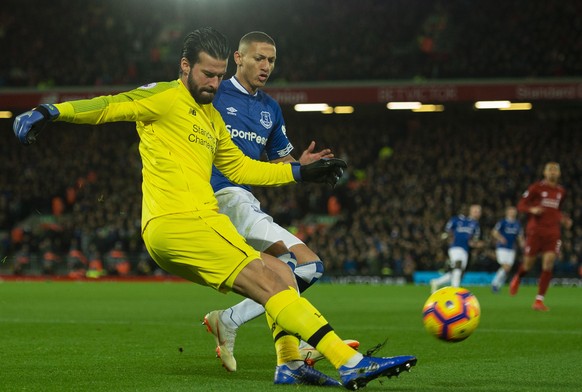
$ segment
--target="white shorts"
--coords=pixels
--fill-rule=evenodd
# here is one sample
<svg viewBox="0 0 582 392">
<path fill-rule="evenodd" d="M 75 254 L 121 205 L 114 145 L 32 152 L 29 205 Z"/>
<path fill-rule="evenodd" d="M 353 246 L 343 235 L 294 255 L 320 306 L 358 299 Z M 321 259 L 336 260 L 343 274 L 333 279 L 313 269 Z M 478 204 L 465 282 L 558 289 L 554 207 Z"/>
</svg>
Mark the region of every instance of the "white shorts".
<svg viewBox="0 0 582 392">
<path fill-rule="evenodd" d="M 514 249 L 502 248 L 496 248 L 496 257 L 497 261 L 500 265 L 504 265 L 513 266 L 515 260 L 516 252 Z"/>
<path fill-rule="evenodd" d="M 220 212 L 230 217 L 230 218 L 237 230 L 247 241 L 253 248 L 260 251 L 264 251 L 274 243 L 278 241 L 282 241 L 288 249 L 295 245 L 304 243 L 292 234 L 274 222 L 271 216 L 263 212 L 260 208 L 260 203 L 250 191 L 237 187 L 228 187 L 222 189 L 215 193 L 218 203 Z"/>
<path fill-rule="evenodd" d="M 464 248 L 460 247 L 452 247 L 448 249 L 449 263 L 452 269 L 455 267 L 456 262 L 461 261 L 462 265 L 461 266 L 463 270 L 465 270 L 467 266 L 468 260 L 468 253 Z"/>
</svg>

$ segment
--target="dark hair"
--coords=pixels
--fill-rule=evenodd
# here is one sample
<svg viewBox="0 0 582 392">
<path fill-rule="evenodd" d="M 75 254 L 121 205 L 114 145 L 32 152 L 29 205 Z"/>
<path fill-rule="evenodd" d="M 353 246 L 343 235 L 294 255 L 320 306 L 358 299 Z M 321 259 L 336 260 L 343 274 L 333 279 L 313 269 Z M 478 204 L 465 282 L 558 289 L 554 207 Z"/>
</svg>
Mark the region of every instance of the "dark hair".
<svg viewBox="0 0 582 392">
<path fill-rule="evenodd" d="M 257 42 L 270 44 L 275 46 L 274 40 L 267 34 L 263 32 L 259 31 L 253 31 L 246 34 L 240 39 L 239 44 L 239 50 L 242 45 Z"/>
<path fill-rule="evenodd" d="M 198 62 L 200 52 L 204 52 L 216 59 L 223 60 L 228 59 L 230 53 L 230 49 L 227 38 L 222 33 L 211 27 L 205 27 L 196 30 L 190 33 L 185 37 L 181 57 L 186 58 L 191 65 Z"/>
</svg>

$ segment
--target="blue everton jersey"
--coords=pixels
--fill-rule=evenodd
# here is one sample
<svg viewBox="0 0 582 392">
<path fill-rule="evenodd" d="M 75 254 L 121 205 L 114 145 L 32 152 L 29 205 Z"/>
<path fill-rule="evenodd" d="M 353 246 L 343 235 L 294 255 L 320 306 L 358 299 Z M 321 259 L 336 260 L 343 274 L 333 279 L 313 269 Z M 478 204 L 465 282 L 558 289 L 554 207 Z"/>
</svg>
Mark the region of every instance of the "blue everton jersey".
<svg viewBox="0 0 582 392">
<path fill-rule="evenodd" d="M 496 223 L 494 229 L 500 233 L 506 240 L 506 244 L 497 243 L 497 248 L 501 248 L 514 249 L 516 239 L 520 234 L 522 229 L 519 221 L 515 220 L 509 220 L 505 218 Z"/>
<path fill-rule="evenodd" d="M 261 90 L 257 91 L 254 95 L 250 95 L 234 76 L 232 78 L 221 83 L 213 102 L 216 109 L 220 112 L 233 141 L 246 155 L 259 161 L 264 155 L 269 160 L 277 159 L 289 155 L 293 148 L 286 135 L 285 125 L 280 106 L 275 100 Z M 238 186 L 250 190 L 250 186 L 233 184 L 217 169 L 213 166 L 211 184 L 215 192 L 225 187 Z"/>
<path fill-rule="evenodd" d="M 450 219 L 446 224 L 445 229 L 449 234 L 453 235 L 453 241 L 449 247 L 462 247 L 468 252 L 470 247 L 469 242 L 473 239 L 477 240 L 481 237 L 479 222 L 463 215 L 459 215 Z"/>
</svg>

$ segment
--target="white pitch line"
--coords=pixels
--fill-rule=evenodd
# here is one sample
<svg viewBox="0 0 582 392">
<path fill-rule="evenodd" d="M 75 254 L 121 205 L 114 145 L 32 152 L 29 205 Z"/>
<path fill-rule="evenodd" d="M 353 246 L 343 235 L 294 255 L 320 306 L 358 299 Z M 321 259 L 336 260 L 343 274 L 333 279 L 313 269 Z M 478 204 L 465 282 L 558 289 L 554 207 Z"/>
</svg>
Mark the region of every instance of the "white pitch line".
<svg viewBox="0 0 582 392">
<path fill-rule="evenodd" d="M 115 325 L 149 325 L 153 326 L 168 325 L 189 326 L 196 323 L 161 322 L 143 321 L 145 322 L 137 321 L 111 320 L 69 320 L 47 319 L 26 319 L 16 318 L 12 319 L 4 318 L 0 318 L 0 323 L 7 323 L 24 324 L 28 323 L 33 324 L 87 324 L 104 325 L 108 324 Z"/>
<path fill-rule="evenodd" d="M 160 326 L 184 326 L 189 327 L 198 325 L 201 321 L 195 320 L 191 322 L 155 321 L 135 321 L 113 320 L 70 320 L 48 319 L 34 319 L 12 318 L 0 318 L 0 323 L 23 324 L 29 323 L 32 324 L 68 324 L 72 325 L 76 324 L 113 325 L 137 325 Z M 490 333 L 529 334 L 572 335 L 577 336 L 582 335 L 582 329 L 578 330 L 547 330 L 525 329 L 511 329 L 489 328 L 478 328 L 479 333 Z M 358 330 L 393 330 L 402 331 L 402 328 L 390 327 L 359 326 Z M 264 326 L 259 323 L 249 323 L 243 328 L 261 328 Z M 417 329 L 421 330 L 422 326 Z"/>
<path fill-rule="evenodd" d="M 582 330 L 544 330 L 522 329 L 498 329 L 476 328 L 480 333 L 484 332 L 489 333 L 517 333 L 540 334 L 548 334 L 565 335 L 563 334 L 572 335 L 582 335 Z"/>
</svg>

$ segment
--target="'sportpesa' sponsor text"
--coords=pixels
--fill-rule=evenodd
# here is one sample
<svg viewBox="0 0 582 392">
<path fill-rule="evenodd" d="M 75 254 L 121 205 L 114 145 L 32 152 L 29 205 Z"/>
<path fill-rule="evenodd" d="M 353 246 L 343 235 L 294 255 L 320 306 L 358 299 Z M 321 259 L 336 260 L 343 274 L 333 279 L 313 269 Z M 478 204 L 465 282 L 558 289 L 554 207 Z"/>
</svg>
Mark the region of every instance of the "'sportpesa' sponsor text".
<svg viewBox="0 0 582 392">
<path fill-rule="evenodd" d="M 238 138 L 250 141 L 262 145 L 266 145 L 267 141 L 267 138 L 259 135 L 257 133 L 249 131 L 239 130 L 230 126 L 232 125 L 226 125 L 227 130 L 230 134 L 231 138 Z"/>
</svg>

